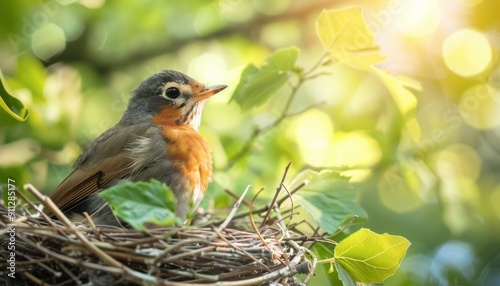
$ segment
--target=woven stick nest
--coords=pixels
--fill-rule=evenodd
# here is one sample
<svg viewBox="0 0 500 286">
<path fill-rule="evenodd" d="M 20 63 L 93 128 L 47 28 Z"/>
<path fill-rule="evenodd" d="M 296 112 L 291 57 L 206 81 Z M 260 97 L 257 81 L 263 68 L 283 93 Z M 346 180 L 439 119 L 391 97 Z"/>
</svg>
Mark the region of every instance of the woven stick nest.
<svg viewBox="0 0 500 286">
<path fill-rule="evenodd" d="M 202 218 L 203 223 L 186 226 L 159 228 L 142 231 L 130 229 L 96 227 L 90 220 L 80 223 L 71 222 L 48 198 L 29 185 L 24 188 L 55 215 L 57 219 L 49 218 L 41 212 L 31 215 L 36 205 L 21 192 L 16 192 L 27 203 L 16 208 L 0 206 L 1 252 L 4 264 L 0 272 L 0 281 L 4 279 L 8 285 L 222 285 L 306 285 L 313 274 L 316 260 L 305 246 L 321 239 L 303 235 L 287 227 L 281 217 L 279 206 L 290 197 L 277 198 L 281 185 L 271 203 L 275 208 L 264 207 L 258 210 L 237 213 L 239 205 L 243 200 L 244 194 L 223 221 L 207 214 Z M 259 213 L 264 220 L 258 228 L 252 218 Z M 295 274 L 308 274 L 303 281 L 296 279 Z M 15 263 L 8 260 L 15 252 Z"/>
</svg>

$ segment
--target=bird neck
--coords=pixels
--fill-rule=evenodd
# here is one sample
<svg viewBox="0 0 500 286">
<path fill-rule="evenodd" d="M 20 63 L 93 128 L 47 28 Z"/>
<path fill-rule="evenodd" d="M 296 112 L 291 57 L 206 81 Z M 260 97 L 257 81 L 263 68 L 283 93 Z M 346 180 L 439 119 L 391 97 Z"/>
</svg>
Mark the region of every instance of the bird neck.
<svg viewBox="0 0 500 286">
<path fill-rule="evenodd" d="M 189 109 L 184 116 L 185 120 L 185 122 L 191 126 L 194 130 L 198 131 L 199 127 L 201 123 L 201 118 L 203 110 L 204 105 L 204 101 L 200 102 L 196 102 L 192 107 L 190 111 Z"/>
<path fill-rule="evenodd" d="M 189 127 L 198 132 L 199 127 L 201 123 L 201 117 L 204 105 L 204 101 L 202 102 L 196 102 L 190 106 L 185 106 L 182 108 L 176 108 L 171 106 L 167 106 L 162 109 L 154 116 L 152 118 L 153 123 L 159 126 L 168 126 L 172 128 L 184 128 Z"/>
</svg>

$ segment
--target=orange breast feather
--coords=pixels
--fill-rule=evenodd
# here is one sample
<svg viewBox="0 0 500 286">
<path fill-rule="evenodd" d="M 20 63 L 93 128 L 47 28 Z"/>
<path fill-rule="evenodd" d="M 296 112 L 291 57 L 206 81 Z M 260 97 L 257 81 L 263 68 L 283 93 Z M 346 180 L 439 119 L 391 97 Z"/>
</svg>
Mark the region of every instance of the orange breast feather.
<svg viewBox="0 0 500 286">
<path fill-rule="evenodd" d="M 166 147 L 166 151 L 170 160 L 173 160 L 177 170 L 184 175 L 189 186 L 190 191 L 193 192 L 196 186 L 200 184 L 200 191 L 204 193 L 212 174 L 212 166 L 210 149 L 206 140 L 195 130 L 187 124 L 183 124 L 179 125 L 176 121 L 180 116 L 180 110 L 173 108 L 166 108 L 155 116 L 152 120 L 155 124 L 163 128 L 163 134 L 167 142 Z"/>
<path fill-rule="evenodd" d="M 167 140 L 166 151 L 170 160 L 173 160 L 177 170 L 182 173 L 187 180 L 191 193 L 197 185 L 200 184 L 200 191 L 204 193 L 206 189 L 211 176 L 212 169 L 211 156 L 210 150 L 207 142 L 200 134 L 188 125 L 183 125 L 176 128 L 164 128 L 163 134 Z"/>
</svg>

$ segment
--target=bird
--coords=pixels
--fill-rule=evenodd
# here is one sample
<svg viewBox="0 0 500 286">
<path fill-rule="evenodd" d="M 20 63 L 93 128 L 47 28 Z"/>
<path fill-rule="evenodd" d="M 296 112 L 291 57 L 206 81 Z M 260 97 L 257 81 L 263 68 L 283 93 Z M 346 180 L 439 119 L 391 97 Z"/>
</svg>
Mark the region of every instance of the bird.
<svg viewBox="0 0 500 286">
<path fill-rule="evenodd" d="M 173 70 L 164 70 L 151 76 L 144 81 L 133 91 L 125 112 L 117 124 L 104 132 L 86 147 L 74 164 L 72 172 L 66 177 L 49 197 L 63 213 L 80 218 L 83 212 L 91 213 L 94 224 L 122 225 L 112 212 L 106 201 L 97 195 L 99 191 L 126 181 L 147 181 L 155 179 L 166 184 L 173 192 L 177 200 L 175 214 L 184 221 L 188 213 L 198 206 L 205 193 L 212 174 L 212 158 L 210 149 L 206 140 L 199 132 L 203 108 L 207 99 L 225 89 L 227 85 L 207 86 L 180 72 Z"/>
</svg>

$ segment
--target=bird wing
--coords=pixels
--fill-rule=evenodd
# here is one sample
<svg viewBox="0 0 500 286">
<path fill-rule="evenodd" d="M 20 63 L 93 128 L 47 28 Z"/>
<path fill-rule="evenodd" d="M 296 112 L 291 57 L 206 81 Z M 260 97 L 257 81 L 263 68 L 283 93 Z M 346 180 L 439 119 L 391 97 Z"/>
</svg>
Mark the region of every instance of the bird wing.
<svg viewBox="0 0 500 286">
<path fill-rule="evenodd" d="M 106 187 L 111 181 L 122 179 L 130 175 L 131 170 L 132 160 L 127 154 L 127 149 L 132 142 L 139 137 L 145 136 L 150 126 L 146 125 L 115 125 L 100 136 L 87 147 L 74 165 L 74 170 L 56 189 L 52 194 L 50 198 L 63 212 L 68 210 L 78 204 L 90 195 Z"/>
</svg>

